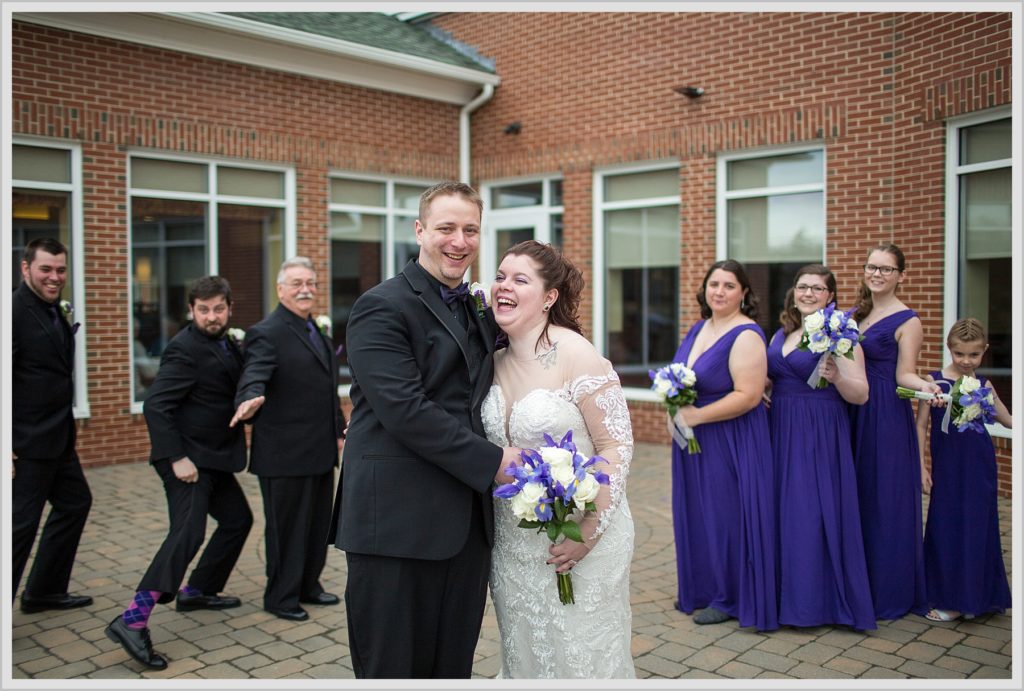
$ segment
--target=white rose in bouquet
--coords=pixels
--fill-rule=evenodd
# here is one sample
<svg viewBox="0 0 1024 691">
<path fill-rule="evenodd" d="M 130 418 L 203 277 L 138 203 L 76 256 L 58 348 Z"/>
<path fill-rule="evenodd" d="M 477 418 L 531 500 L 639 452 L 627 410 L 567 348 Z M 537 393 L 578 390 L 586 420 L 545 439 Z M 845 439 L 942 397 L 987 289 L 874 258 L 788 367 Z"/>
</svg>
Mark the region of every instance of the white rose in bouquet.
<svg viewBox="0 0 1024 691">
<path fill-rule="evenodd" d="M 840 355 L 844 355 L 851 349 L 852 345 L 852 341 L 846 338 L 842 338 L 837 341 L 836 346 L 836 352 Z"/>
<path fill-rule="evenodd" d="M 584 511 L 587 502 L 592 501 L 596 498 L 599 491 L 600 485 L 589 472 L 579 483 L 576 492 L 573 496 L 573 500 L 577 508 Z"/>
<path fill-rule="evenodd" d="M 552 466 L 551 471 L 551 477 L 564 488 L 568 488 L 575 480 L 575 474 L 574 469 L 571 464 L 565 465 Z"/>
<path fill-rule="evenodd" d="M 829 348 L 829 339 L 821 333 L 817 333 L 812 335 L 808 344 L 808 350 L 813 353 L 819 354 L 827 352 Z"/>
<path fill-rule="evenodd" d="M 540 499 L 546 495 L 547 491 L 546 487 L 542 483 L 530 482 L 524 485 L 519 493 L 512 498 L 512 509 L 514 514 L 517 518 L 531 520 L 536 520 L 535 509 Z"/>
<path fill-rule="evenodd" d="M 961 381 L 959 389 L 961 394 L 970 394 L 980 388 L 980 381 L 974 377 L 964 376 Z"/>
<path fill-rule="evenodd" d="M 660 377 L 654 381 L 654 390 L 658 393 L 664 396 L 668 396 L 673 387 L 671 383 L 666 378 Z"/>
<path fill-rule="evenodd" d="M 817 332 L 822 330 L 824 326 L 824 317 L 820 311 L 818 311 L 804 317 L 804 329 L 809 333 Z"/>
<path fill-rule="evenodd" d="M 553 472 L 556 467 L 567 466 L 572 470 L 572 463 L 573 455 L 569 450 L 555 447 L 545 447 L 540 450 L 541 456 L 545 462 L 551 465 Z"/>
<path fill-rule="evenodd" d="M 847 322 L 847 329 L 854 331 L 859 331 L 857 321 L 851 317 Z"/>
<path fill-rule="evenodd" d="M 829 323 L 830 329 L 833 331 L 838 331 L 841 327 L 842 315 L 838 312 L 833 312 L 830 318 Z"/>
</svg>

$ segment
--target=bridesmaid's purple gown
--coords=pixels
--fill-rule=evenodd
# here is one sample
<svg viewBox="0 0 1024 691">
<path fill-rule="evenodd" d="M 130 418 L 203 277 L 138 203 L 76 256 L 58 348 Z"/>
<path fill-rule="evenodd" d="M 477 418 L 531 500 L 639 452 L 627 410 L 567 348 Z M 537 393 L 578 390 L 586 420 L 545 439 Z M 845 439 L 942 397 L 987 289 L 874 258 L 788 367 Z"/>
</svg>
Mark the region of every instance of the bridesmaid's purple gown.
<svg viewBox="0 0 1024 691">
<path fill-rule="evenodd" d="M 908 309 L 883 317 L 864 332 L 862 342 L 869 388 L 869 399 L 863 406 L 850 405 L 854 453 L 863 537 L 876 619 L 897 619 L 910 612 L 922 614 L 927 613 L 923 549 L 920 462 L 914 415 L 910 401 L 899 399 L 895 392 L 898 349 L 895 332 L 900 325 L 918 315 Z"/>
<path fill-rule="evenodd" d="M 690 456 L 673 443 L 672 488 L 675 537 L 677 556 L 679 609 L 688 613 L 710 605 L 736 618 L 742 626 L 753 626 L 760 630 L 777 629 L 775 527 L 771 457 L 766 409 L 760 405 L 737 418 L 697 426 L 694 432 L 703 452 Z M 733 328 L 696 359 L 692 366 L 697 376 L 698 408 L 714 402 L 734 390 L 728 364 L 731 347 L 742 331 L 753 330 L 764 340 L 764 334 L 756 324 L 744 324 Z M 705 323 L 701 320 L 689 331 L 673 361 L 686 363 L 695 338 Z"/>
<path fill-rule="evenodd" d="M 989 434 L 970 431 L 958 432 L 951 422 L 948 434 L 941 431 L 942 408 L 931 410 L 931 430 L 932 486 L 925 537 L 925 558 L 929 606 L 945 610 L 956 610 L 973 616 L 1011 608 L 1011 595 L 1007 580 L 1000 541 L 997 501 L 997 474 L 994 445 Z M 932 376 L 947 393 L 954 382 L 933 371 Z"/>
<path fill-rule="evenodd" d="M 807 627 L 835 623 L 863 630 L 876 628 L 864 552 L 846 401 L 833 386 L 815 390 L 806 383 L 821 356 L 796 349 L 784 357 L 781 350 L 786 335 L 779 328 L 768 349 L 768 373 L 773 383 L 771 408 L 769 412 L 779 522 L 780 624 Z"/>
</svg>

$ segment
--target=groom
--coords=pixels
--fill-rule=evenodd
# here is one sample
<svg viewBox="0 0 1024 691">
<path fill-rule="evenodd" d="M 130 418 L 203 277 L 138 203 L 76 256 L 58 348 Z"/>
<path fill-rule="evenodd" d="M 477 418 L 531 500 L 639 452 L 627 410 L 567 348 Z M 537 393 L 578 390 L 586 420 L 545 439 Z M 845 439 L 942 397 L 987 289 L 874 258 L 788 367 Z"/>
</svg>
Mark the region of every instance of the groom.
<svg viewBox="0 0 1024 691">
<path fill-rule="evenodd" d="M 492 482 L 510 482 L 503 471 L 520 450 L 499 447 L 485 440 L 479 409 L 491 383 L 496 327 L 489 312 L 481 316 L 461 279 L 478 255 L 482 204 L 477 192 L 463 183 L 443 182 L 422 193 L 415 229 L 420 255 L 399 274 L 364 293 L 351 309 L 346 346 L 353 379 L 350 393 L 353 405 L 335 508 L 336 546 L 346 551 L 348 578 L 345 594 L 351 654 L 357 678 L 469 678 L 483 615 L 493 536 Z"/>
</svg>

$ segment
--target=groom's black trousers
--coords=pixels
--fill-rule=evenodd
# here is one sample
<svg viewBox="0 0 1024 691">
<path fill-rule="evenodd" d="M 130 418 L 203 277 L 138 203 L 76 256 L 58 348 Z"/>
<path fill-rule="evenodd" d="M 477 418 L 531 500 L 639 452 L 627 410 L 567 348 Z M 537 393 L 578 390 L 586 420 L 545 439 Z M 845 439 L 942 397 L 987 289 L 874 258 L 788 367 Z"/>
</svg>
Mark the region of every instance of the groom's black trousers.
<svg viewBox="0 0 1024 691">
<path fill-rule="evenodd" d="M 484 610 L 490 563 L 490 549 L 483 528 L 480 502 L 475 501 L 471 529 L 466 543 L 458 554 L 449 559 L 436 561 L 347 553 L 348 576 L 345 594 L 350 648 L 356 678 L 470 678 Z"/>
</svg>

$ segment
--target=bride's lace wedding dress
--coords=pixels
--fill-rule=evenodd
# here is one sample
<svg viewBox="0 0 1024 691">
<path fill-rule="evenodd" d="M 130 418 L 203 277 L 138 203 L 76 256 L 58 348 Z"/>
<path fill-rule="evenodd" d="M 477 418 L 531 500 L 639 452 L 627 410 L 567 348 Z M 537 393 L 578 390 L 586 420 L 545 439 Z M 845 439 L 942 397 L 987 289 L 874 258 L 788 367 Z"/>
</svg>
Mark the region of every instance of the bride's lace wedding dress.
<svg viewBox="0 0 1024 691">
<path fill-rule="evenodd" d="M 547 563 L 551 543 L 544 532 L 520 528 L 508 501 L 495 499 L 495 533 L 490 584 L 502 645 L 502 667 L 498 678 L 633 678 L 635 674 L 630 650 L 631 628 L 629 574 L 634 542 L 634 527 L 625 492 L 626 477 L 634 446 L 626 402 L 616 373 L 585 338 L 569 330 L 551 327 L 552 350 L 528 360 L 515 360 L 506 349 L 495 354 L 495 380 L 483 404 L 482 415 L 487 438 L 498 445 L 540 449 L 545 431 L 557 441 L 570 429 L 579 452 L 587 457 L 597 454 L 609 462 L 597 465 L 610 476 L 610 485 L 603 485 L 596 501 L 598 511 L 581 523 L 584 539 L 598 538 L 591 551 L 571 571 L 576 604 L 562 605 L 557 594 L 555 567 Z"/>
</svg>

